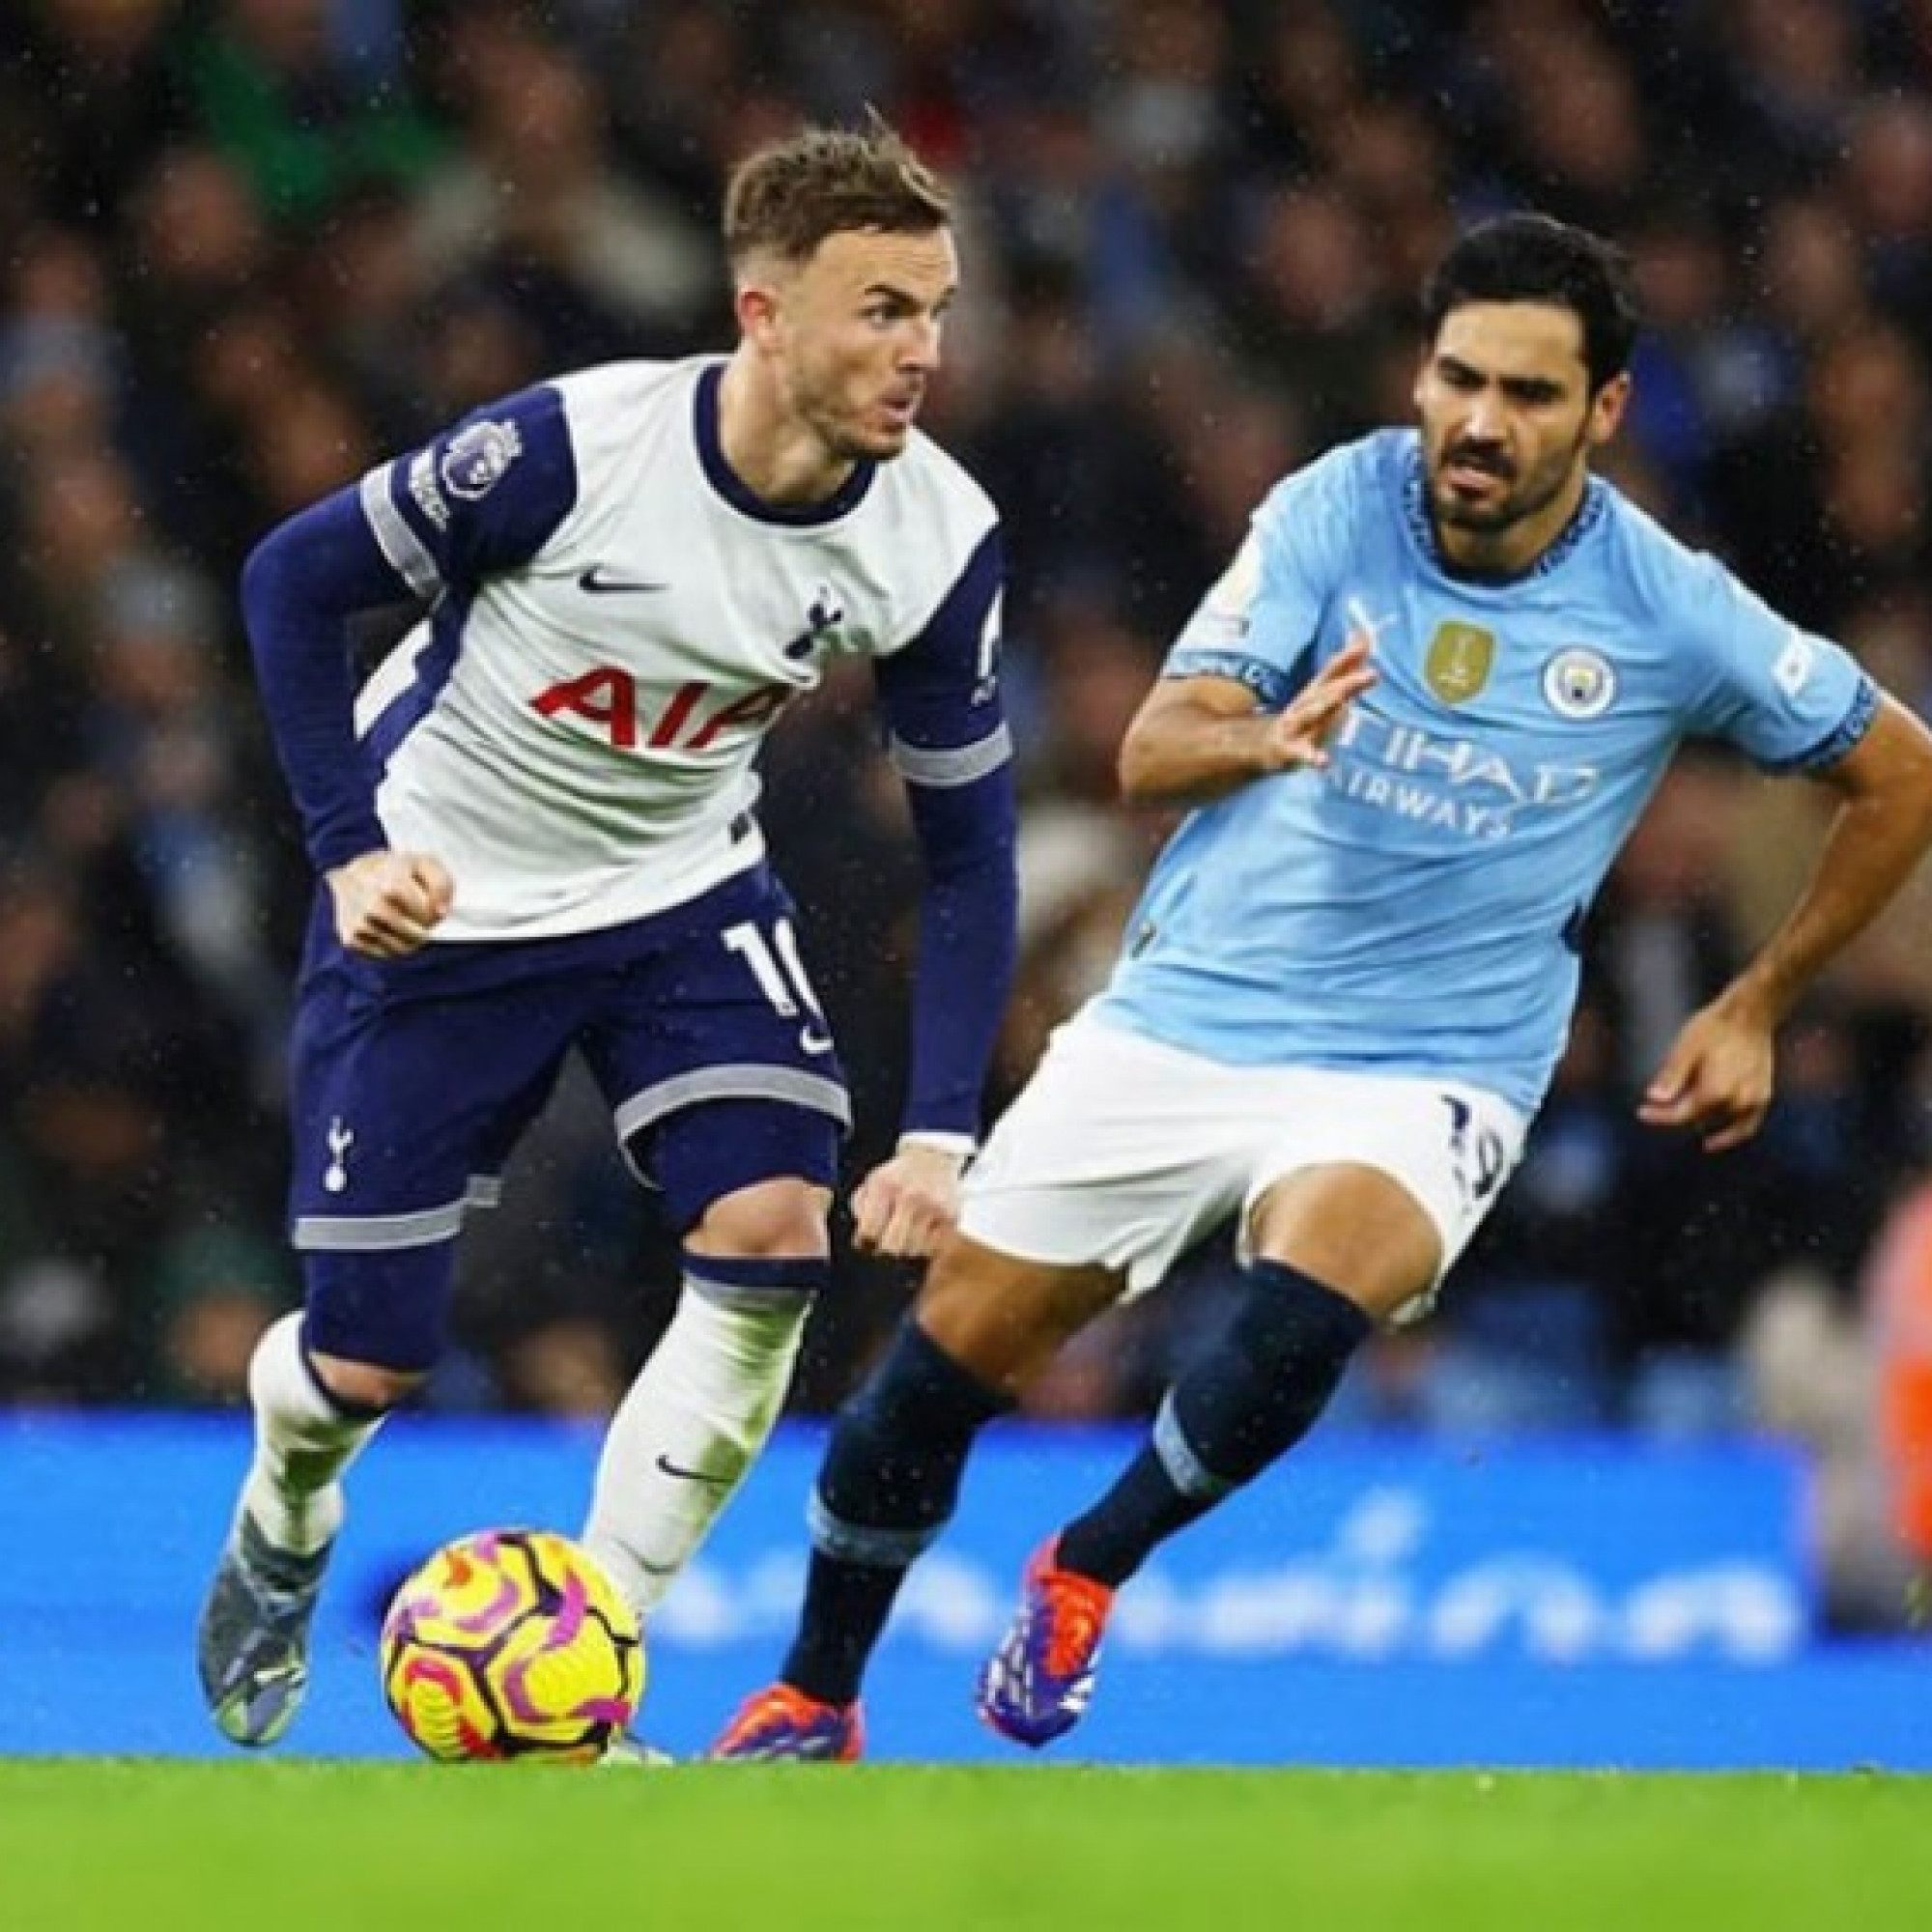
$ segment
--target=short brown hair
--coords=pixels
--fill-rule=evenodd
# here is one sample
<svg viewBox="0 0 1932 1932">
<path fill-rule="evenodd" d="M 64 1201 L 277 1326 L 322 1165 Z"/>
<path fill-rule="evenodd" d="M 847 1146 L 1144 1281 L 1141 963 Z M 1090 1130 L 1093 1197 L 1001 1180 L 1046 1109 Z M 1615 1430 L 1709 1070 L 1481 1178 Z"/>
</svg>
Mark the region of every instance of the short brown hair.
<svg viewBox="0 0 1932 1932">
<path fill-rule="evenodd" d="M 734 169 L 725 191 L 723 225 L 725 252 L 735 269 L 754 250 L 771 249 L 789 262 L 804 262 L 831 234 L 862 230 L 923 234 L 949 224 L 952 199 L 942 180 L 923 163 L 884 117 L 870 111 L 863 128 L 811 128 L 753 152 Z"/>
</svg>

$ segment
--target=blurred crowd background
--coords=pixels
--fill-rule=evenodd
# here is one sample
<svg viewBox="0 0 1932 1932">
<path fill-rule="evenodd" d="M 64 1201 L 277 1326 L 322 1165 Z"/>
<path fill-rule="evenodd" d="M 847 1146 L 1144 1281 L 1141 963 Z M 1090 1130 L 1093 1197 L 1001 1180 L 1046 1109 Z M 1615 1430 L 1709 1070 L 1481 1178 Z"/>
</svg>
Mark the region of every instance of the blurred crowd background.
<svg viewBox="0 0 1932 1932">
<path fill-rule="evenodd" d="M 232 589 L 244 552 L 272 523 L 479 403 L 571 365 L 729 346 L 730 317 L 714 227 L 724 172 L 759 139 L 878 105 L 958 185 L 968 281 L 928 427 L 979 473 L 1006 513 L 1013 575 L 1008 664 L 1025 795 L 1023 975 L 998 1060 L 995 1105 L 1023 1080 L 1048 1031 L 1100 978 L 1163 823 L 1116 804 L 1112 754 L 1164 648 L 1273 480 L 1333 440 L 1407 414 L 1420 275 L 1468 218 L 1529 205 L 1609 231 L 1633 251 L 1650 317 L 1614 478 L 1800 620 L 1841 639 L 1910 705 L 1932 707 L 1932 0 L 13 0 L 0 43 L 0 1392 L 13 1402 L 233 1403 L 255 1333 L 298 1290 L 280 1234 L 287 984 L 311 884 L 254 698 Z M 1804 876 L 1825 811 L 1819 794 L 1693 749 L 1662 790 L 1597 910 L 1587 999 L 1527 1162 L 1433 1322 L 1368 1357 L 1336 1419 L 1487 1436 L 1517 1428 L 1623 1426 L 1675 1438 L 1765 1426 L 1816 1447 L 1836 1611 L 1845 1622 L 1896 1620 L 1903 1520 L 1932 1551 L 1931 944 L 1922 884 L 1853 952 L 1790 1034 L 1779 1103 L 1756 1146 L 1719 1159 L 1634 1126 L 1631 1104 L 1677 1025 L 1764 932 Z M 589 1413 L 611 1406 L 669 1309 L 675 1254 L 617 1164 L 599 1110 L 569 1082 L 464 1249 L 458 1346 L 431 1390 L 434 1404 Z M 914 862 L 863 686 L 835 685 L 779 733 L 770 761 L 771 822 L 861 1103 L 854 1172 L 890 1147 L 898 1102 Z M 1172 1291 L 1098 1326 L 1034 1394 L 1041 1415 L 1142 1413 L 1226 1292 L 1226 1261 L 1204 1254 Z M 798 1406 L 836 1404 L 905 1304 L 907 1277 L 846 1256 L 804 1364 Z"/>
</svg>

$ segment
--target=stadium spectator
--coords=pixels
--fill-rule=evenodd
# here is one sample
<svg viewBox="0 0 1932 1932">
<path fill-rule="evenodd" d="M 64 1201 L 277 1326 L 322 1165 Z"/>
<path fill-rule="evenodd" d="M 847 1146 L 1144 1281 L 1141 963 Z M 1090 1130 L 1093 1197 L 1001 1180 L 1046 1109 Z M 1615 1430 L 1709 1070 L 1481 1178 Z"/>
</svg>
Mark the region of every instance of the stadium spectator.
<svg viewBox="0 0 1932 1932">
<path fill-rule="evenodd" d="M 188 34 L 181 59 L 186 91 L 208 138 L 245 175 L 261 206 L 278 223 L 321 220 L 341 196 L 370 182 L 406 183 L 421 175 L 441 152 L 442 139 L 407 95 L 406 76 L 392 58 L 393 41 L 356 43 L 343 0 L 220 0 L 205 26 Z"/>
<path fill-rule="evenodd" d="M 272 1236 L 203 1218 L 177 1229 L 163 1240 L 151 1279 L 144 1285 L 152 1321 L 144 1391 L 152 1401 L 188 1405 L 246 1403 L 248 1364 L 267 1327 L 297 1299 L 293 1269 Z"/>
<path fill-rule="evenodd" d="M 11 57 L 0 71 L 0 125 L 11 147 L 8 191 L 31 199 L 38 213 L 61 222 L 107 224 L 147 175 L 158 152 L 186 133 L 191 117 L 178 69 L 175 37 L 185 9 L 182 0 L 43 0 L 37 7 L 16 9 L 9 24 Z"/>
<path fill-rule="evenodd" d="M 428 177 L 414 202 L 412 242 L 420 270 L 433 284 L 479 278 L 499 289 L 537 339 L 545 361 L 569 365 L 612 357 L 641 338 L 677 352 L 693 347 L 712 318 L 718 285 L 714 261 L 702 231 L 668 198 L 623 177 L 610 143 L 607 106 L 582 64 L 533 37 L 507 58 L 486 62 L 469 74 L 467 147 Z"/>
</svg>

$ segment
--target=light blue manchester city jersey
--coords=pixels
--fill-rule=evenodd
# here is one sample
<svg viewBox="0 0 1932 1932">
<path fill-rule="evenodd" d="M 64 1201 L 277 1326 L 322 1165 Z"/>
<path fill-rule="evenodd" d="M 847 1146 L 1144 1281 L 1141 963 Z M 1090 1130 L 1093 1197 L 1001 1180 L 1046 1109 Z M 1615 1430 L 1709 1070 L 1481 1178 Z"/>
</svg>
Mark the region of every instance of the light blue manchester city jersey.
<svg viewBox="0 0 1932 1932">
<path fill-rule="evenodd" d="M 1158 860 L 1097 1012 L 1110 1021 L 1220 1060 L 1463 1077 L 1533 1108 L 1559 1052 L 1577 987 L 1579 928 L 1589 901 L 1682 738 L 1724 739 L 1773 772 L 1825 765 L 1844 755 L 1870 724 L 1877 690 L 1844 650 L 1781 619 L 1710 557 L 1688 550 L 1605 482 L 1594 478 L 1573 525 L 1528 574 L 1503 582 L 1454 577 L 1440 565 L 1429 527 L 1417 435 L 1390 430 L 1338 449 L 1278 485 L 1256 515 L 1247 543 L 1173 647 L 1166 673 L 1236 676 L 1278 709 L 1359 629 L 1373 634 L 1379 679 L 1335 734 L 1331 767 L 1264 778 L 1186 817 Z"/>
</svg>

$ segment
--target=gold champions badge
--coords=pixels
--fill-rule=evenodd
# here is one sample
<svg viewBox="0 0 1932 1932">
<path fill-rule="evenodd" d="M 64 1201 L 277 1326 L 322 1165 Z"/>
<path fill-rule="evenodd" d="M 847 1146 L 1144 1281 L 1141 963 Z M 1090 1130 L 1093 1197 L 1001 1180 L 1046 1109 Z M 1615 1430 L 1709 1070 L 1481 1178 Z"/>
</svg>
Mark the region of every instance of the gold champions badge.
<svg viewBox="0 0 1932 1932">
<path fill-rule="evenodd" d="M 1496 643 L 1492 633 L 1476 626 L 1454 621 L 1439 624 L 1428 647 L 1424 669 L 1428 686 L 1446 705 L 1461 705 L 1477 696 L 1488 683 L 1493 664 Z"/>
</svg>

